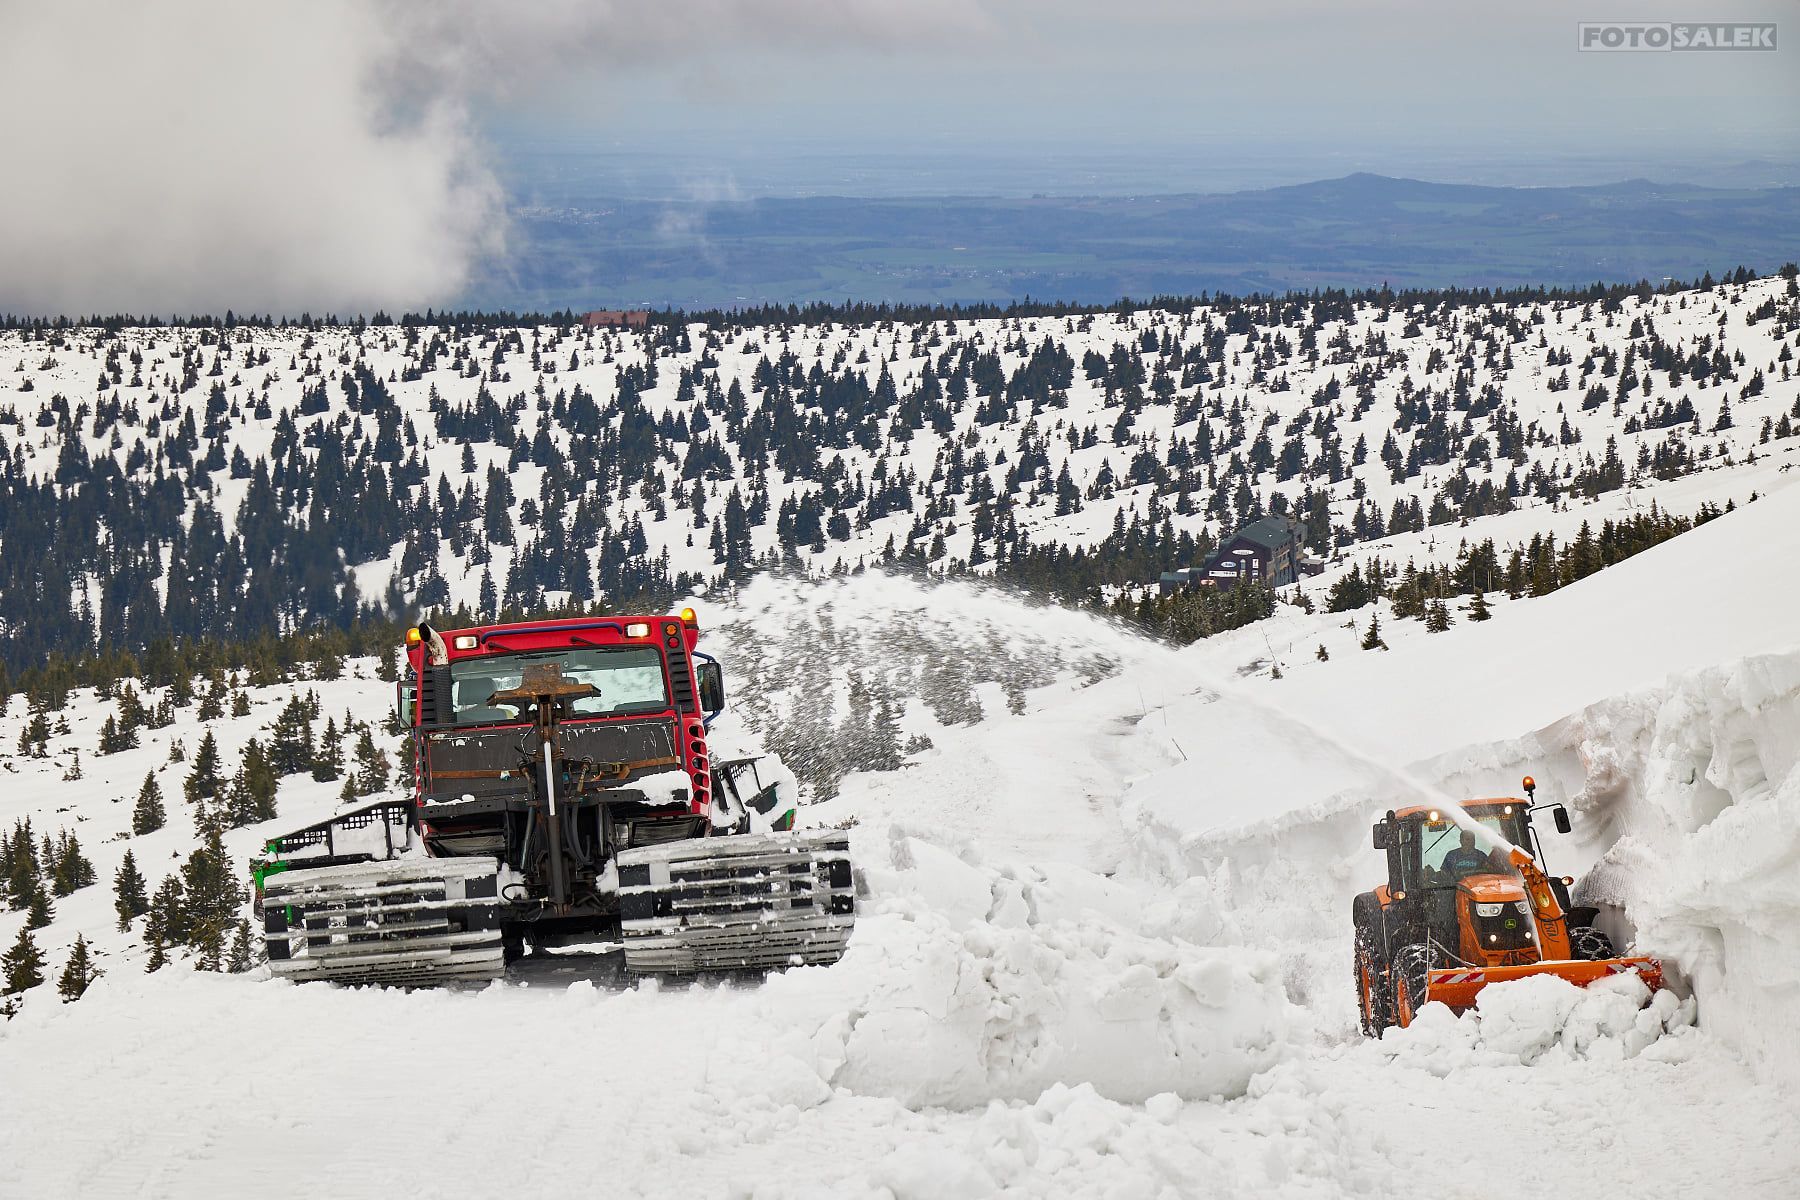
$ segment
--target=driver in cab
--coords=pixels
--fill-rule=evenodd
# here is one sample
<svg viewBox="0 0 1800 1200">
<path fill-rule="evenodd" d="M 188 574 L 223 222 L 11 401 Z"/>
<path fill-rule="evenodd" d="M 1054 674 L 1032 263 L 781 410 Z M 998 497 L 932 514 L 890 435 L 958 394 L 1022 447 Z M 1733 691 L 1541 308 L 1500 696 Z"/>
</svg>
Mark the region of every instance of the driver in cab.
<svg viewBox="0 0 1800 1200">
<path fill-rule="evenodd" d="M 1488 853 L 1477 848 L 1475 834 L 1465 828 L 1460 835 L 1460 844 L 1444 857 L 1440 869 L 1442 876 L 1457 881 L 1470 875 L 1495 871 L 1494 862 Z"/>
</svg>

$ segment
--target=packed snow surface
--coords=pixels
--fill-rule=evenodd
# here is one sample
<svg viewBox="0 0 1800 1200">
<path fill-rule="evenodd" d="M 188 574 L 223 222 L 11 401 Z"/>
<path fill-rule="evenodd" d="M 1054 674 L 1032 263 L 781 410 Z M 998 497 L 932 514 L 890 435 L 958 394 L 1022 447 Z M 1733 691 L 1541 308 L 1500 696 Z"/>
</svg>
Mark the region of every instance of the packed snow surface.
<svg viewBox="0 0 1800 1200">
<path fill-rule="evenodd" d="M 944 656 L 1007 640 L 1056 657 L 1018 696 L 990 688 L 966 723 L 923 721 L 933 744 L 895 772 L 851 776 L 801 823 L 849 821 L 865 893 L 846 959 L 746 986 L 628 987 L 596 955 L 545 959 L 484 990 L 407 993 L 199 973 L 179 964 L 146 976 L 137 936 L 113 933 L 105 880 L 132 846 L 153 886 L 188 844 L 178 786 L 169 786 L 171 829 L 126 839 L 131 793 L 174 735 L 197 740 L 189 715 L 140 750 L 85 761 L 81 781 L 57 783 L 66 745 L 90 745 L 106 704 L 78 696 L 49 763 L 19 758 L 1 817 L 77 827 L 103 883 L 64 899 L 40 940 L 54 969 L 78 929 L 94 940 L 108 974 L 75 1005 L 39 988 L 0 1030 L 0 1196 L 218 1195 L 256 1180 L 294 1194 L 353 1196 L 594 1194 L 680 1196 L 1446 1196 L 1563 1192 L 1573 1180 L 1625 1193 L 1791 1197 L 1800 1165 L 1800 636 L 1788 615 L 1786 542 L 1800 494 L 1785 482 L 1753 505 L 1546 598 L 1496 605 L 1496 619 L 1427 637 L 1411 622 L 1387 625 L 1388 652 L 1356 648 L 1367 615 L 1296 612 L 1180 651 L 1147 644 L 1107 625 L 959 584 L 936 589 L 875 575 L 803 590 L 768 582 L 738 601 L 770 635 L 769 661 L 823 609 L 875 649 L 896 629 Z M 1348 900 L 1382 878 L 1368 825 L 1383 810 L 1419 797 L 1510 795 L 1526 772 L 1574 815 L 1572 836 L 1543 827 L 1549 868 L 1579 877 L 1576 900 L 1601 906 L 1621 942 L 1664 956 L 1678 988 L 1649 998 L 1631 976 L 1581 990 L 1550 977 L 1492 987 L 1465 1018 L 1430 1006 L 1412 1028 L 1367 1041 L 1354 1032 Z M 319 685 L 326 705 L 379 718 L 386 686 L 353 679 Z M 282 827 L 330 811 L 329 788 L 296 780 L 281 791 Z M 255 688 L 253 716 L 214 723 L 228 758 L 286 696 Z M 24 719 L 18 706 L 0 722 L 0 746 Z M 23 915 L 3 913 L 0 940 L 10 942 Z M 241 854 L 274 828 L 237 834 Z"/>
</svg>

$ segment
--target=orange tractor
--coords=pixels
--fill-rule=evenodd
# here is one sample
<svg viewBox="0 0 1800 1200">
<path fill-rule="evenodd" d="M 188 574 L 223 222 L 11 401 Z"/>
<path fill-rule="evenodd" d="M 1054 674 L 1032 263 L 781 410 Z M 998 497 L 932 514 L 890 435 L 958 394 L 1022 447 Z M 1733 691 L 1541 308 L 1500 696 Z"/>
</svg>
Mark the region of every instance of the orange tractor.
<svg viewBox="0 0 1800 1200">
<path fill-rule="evenodd" d="M 1421 805 L 1390 812 L 1373 827 L 1373 846 L 1388 855 L 1389 882 L 1355 897 L 1356 985 L 1363 1032 L 1374 1037 L 1390 1026 L 1408 1026 L 1425 1003 L 1438 1000 L 1460 1014 L 1472 1006 L 1484 985 L 1549 973 L 1581 986 L 1615 974 L 1634 970 L 1652 990 L 1662 987 L 1661 965 L 1654 957 L 1618 957 L 1609 937 L 1594 925 L 1597 909 L 1572 906 L 1568 889 L 1573 879 L 1547 875 L 1538 865 L 1544 853 L 1532 825 L 1532 813 L 1549 808 L 1559 833 L 1570 832 L 1569 816 L 1562 804 L 1535 805 L 1535 782 L 1525 777 L 1526 800 L 1505 798 L 1464 801 L 1457 812 Z M 1536 846 L 1536 857 L 1521 847 Z"/>
</svg>

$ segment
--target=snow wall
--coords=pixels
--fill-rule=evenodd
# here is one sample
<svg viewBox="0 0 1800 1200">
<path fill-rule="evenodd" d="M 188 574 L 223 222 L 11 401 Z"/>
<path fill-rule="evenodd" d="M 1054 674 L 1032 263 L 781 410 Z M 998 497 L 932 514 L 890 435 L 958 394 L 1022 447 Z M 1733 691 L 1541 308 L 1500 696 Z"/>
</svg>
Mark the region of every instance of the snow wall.
<svg viewBox="0 0 1800 1200">
<path fill-rule="evenodd" d="M 1383 866 L 1369 843 L 1371 821 L 1380 811 L 1413 798 L 1412 781 L 1452 796 L 1491 794 L 1493 779 L 1535 775 L 1541 800 L 1566 801 L 1575 820 L 1572 836 L 1546 835 L 1549 867 L 1579 876 L 1575 901 L 1600 906 L 1619 941 L 1664 957 L 1676 989 L 1695 998 L 1701 1025 L 1739 1050 L 1765 1079 L 1800 1085 L 1800 1080 L 1800 892 L 1800 651 L 1754 657 L 1673 677 L 1660 686 L 1604 700 L 1523 736 L 1442 754 L 1391 777 L 1346 752 L 1318 768 L 1354 785 L 1268 821 L 1192 823 L 1193 794 L 1206 792 L 1205 771 L 1163 772 L 1137 782 L 1124 808 L 1136 870 L 1169 879 L 1196 906 L 1217 905 L 1215 942 L 1288 947 L 1287 993 L 1342 1029 L 1354 1022 L 1346 932 L 1352 896 L 1380 879 Z M 1312 751 L 1330 760 L 1335 748 Z"/>
</svg>

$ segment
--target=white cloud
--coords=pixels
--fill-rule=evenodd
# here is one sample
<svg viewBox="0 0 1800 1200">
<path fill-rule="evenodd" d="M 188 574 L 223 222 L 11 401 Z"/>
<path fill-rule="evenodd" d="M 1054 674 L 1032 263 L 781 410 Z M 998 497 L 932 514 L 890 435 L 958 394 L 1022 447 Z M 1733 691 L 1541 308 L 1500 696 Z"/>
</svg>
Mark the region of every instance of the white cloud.
<svg viewBox="0 0 1800 1200">
<path fill-rule="evenodd" d="M 684 4 L 565 0 L 503 5 L 464 0 L 313 0 L 250 4 L 237 0 L 166 0 L 107 5 L 85 0 L 0 0 L 0 170 L 0 311 L 27 313 L 347 312 L 418 308 L 455 299 L 477 261 L 504 248 L 503 199 L 469 115 L 474 102 L 530 91 L 573 73 L 676 60 L 746 45 L 903 45 L 924 30 L 981 28 L 980 10 L 942 0 L 904 5 L 867 0 L 696 1 Z"/>
</svg>

